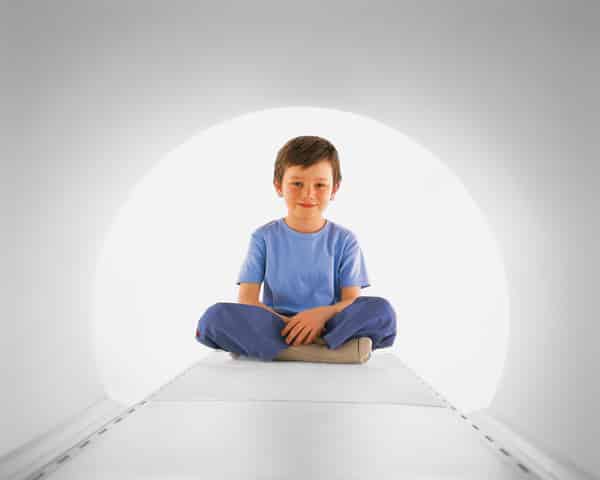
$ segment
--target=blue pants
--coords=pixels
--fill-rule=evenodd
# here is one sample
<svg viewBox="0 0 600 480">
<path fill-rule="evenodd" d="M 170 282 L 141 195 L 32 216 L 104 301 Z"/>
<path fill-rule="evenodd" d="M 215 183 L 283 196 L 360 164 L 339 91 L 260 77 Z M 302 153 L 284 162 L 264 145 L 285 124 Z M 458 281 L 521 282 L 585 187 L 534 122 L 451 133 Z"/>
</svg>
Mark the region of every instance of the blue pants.
<svg viewBox="0 0 600 480">
<path fill-rule="evenodd" d="M 259 306 L 235 303 L 220 302 L 209 307 L 199 319 L 196 331 L 196 340 L 206 346 L 268 361 L 272 361 L 282 350 L 289 347 L 281 333 L 286 323 L 276 315 Z M 396 334 L 396 317 L 393 307 L 385 298 L 377 297 L 361 296 L 343 310 L 332 317 L 327 321 L 321 336 L 330 348 L 335 349 L 350 339 L 367 336 L 371 338 L 373 343 L 373 350 L 393 345 Z"/>
</svg>

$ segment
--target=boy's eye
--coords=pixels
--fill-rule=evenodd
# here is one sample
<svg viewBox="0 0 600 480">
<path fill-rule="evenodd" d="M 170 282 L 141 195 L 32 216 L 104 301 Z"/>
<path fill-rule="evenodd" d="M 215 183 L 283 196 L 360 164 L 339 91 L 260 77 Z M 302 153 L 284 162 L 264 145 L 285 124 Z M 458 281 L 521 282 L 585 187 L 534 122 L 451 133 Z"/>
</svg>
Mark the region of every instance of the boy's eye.
<svg viewBox="0 0 600 480">
<path fill-rule="evenodd" d="M 324 184 L 320 183 L 320 184 L 317 185 L 321 187 L 326 187 L 326 184 Z M 291 184 L 296 185 L 301 184 L 301 182 L 294 182 Z"/>
</svg>

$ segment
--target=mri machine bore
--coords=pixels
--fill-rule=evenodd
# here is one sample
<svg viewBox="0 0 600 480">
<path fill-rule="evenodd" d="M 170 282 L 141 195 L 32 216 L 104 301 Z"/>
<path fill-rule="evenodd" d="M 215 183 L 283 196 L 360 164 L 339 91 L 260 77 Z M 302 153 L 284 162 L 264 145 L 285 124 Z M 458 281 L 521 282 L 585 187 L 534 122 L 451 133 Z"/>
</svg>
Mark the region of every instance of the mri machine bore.
<svg viewBox="0 0 600 480">
<path fill-rule="evenodd" d="M 339 2 L 301 4 L 306 17 L 281 4 L 168 6 L 132 1 L 117 5 L 27 4 L 1 8 L 10 50 L 3 82 L 3 124 L 7 133 L 2 164 L 2 302 L 4 309 L 0 478 L 271 478 L 598 478 L 600 469 L 594 445 L 598 431 L 597 286 L 600 263 L 594 240 L 600 232 L 596 132 L 598 9 L 581 5 L 523 8 L 465 4 L 460 14 L 442 3 L 380 5 L 369 10 Z M 201 351 L 191 335 L 203 306 L 235 296 L 234 280 L 246 235 L 273 207 L 268 150 L 292 132 L 299 128 L 340 141 L 343 173 L 348 174 L 330 216 L 357 229 L 382 296 L 396 299 L 404 334 L 396 350 L 376 352 L 366 365 L 284 364 L 234 361 L 222 352 Z M 381 178 L 383 140 L 364 128 L 370 121 L 432 156 L 393 152 L 394 174 Z M 389 206 L 387 234 L 373 229 L 371 214 L 358 208 L 356 192 Z M 205 226 L 217 222 L 217 209 L 243 218 L 208 241 Z M 459 208 L 440 193 L 444 184 L 447 193 L 461 192 L 472 221 L 457 223 Z M 462 248 L 477 259 L 452 283 L 452 272 L 461 266 Z M 396 245 L 400 239 L 431 254 L 412 257 Z M 201 141 L 204 151 L 184 160 L 174 154 Z M 217 137 L 234 123 L 246 126 L 233 138 Z M 339 120 L 345 116 L 359 129 L 343 133 Z M 198 251 L 200 241 L 212 247 L 192 258 L 177 254 Z M 208 256 L 216 251 L 232 252 L 217 263 Z M 243 158 L 234 151 L 241 144 L 253 155 Z M 199 209 L 193 202 L 208 198 L 215 203 Z M 406 267 L 398 282 L 387 272 Z M 381 254 L 396 249 L 393 262 Z M 361 159 L 370 158 L 371 175 Z"/>
</svg>

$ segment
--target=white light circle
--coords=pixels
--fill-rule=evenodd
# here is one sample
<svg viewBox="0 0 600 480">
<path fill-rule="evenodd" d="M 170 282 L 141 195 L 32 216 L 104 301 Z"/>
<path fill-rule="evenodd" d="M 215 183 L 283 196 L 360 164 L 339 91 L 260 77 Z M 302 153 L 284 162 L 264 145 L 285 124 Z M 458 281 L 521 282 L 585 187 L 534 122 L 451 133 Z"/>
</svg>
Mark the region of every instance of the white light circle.
<svg viewBox="0 0 600 480">
<path fill-rule="evenodd" d="M 371 284 L 361 295 L 386 297 L 397 312 L 398 333 L 394 346 L 376 351 L 394 353 L 463 412 L 487 407 L 495 393 L 505 360 L 508 337 L 508 292 L 503 264 L 496 243 L 483 215 L 458 178 L 440 160 L 405 135 L 374 120 L 348 112 L 310 107 L 268 109 L 247 114 L 207 129 L 166 155 L 133 189 L 108 232 L 96 271 L 93 316 L 98 363 L 108 396 L 127 404 L 140 400 L 212 350 L 195 341 L 196 323 L 206 308 L 217 302 L 237 302 L 237 277 L 253 229 L 288 213 L 283 199 L 277 196 L 272 183 L 276 152 L 290 138 L 301 135 L 319 135 L 331 141 L 339 152 L 342 175 L 341 187 L 323 216 L 355 232 L 364 254 Z"/>
</svg>

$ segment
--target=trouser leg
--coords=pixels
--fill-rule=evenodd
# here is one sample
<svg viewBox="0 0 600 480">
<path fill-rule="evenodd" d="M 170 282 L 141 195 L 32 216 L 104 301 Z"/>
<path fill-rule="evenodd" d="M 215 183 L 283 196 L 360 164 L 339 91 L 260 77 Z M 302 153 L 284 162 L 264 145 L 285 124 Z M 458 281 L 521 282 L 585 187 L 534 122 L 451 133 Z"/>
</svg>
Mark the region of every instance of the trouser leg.
<svg viewBox="0 0 600 480">
<path fill-rule="evenodd" d="M 361 296 L 341 312 L 330 318 L 326 325 L 328 331 L 323 336 L 329 347 L 335 349 L 350 339 L 362 337 L 371 337 L 373 344 L 372 349 L 384 348 L 392 345 L 396 336 L 396 315 L 394 309 L 386 299 L 379 297 Z"/>
<path fill-rule="evenodd" d="M 221 302 L 213 305 L 206 310 L 199 320 L 196 332 L 196 340 L 212 349 L 223 350 L 267 361 L 271 360 L 282 350 L 288 347 L 280 333 L 286 323 L 276 315 L 258 306 L 235 303 Z"/>
<path fill-rule="evenodd" d="M 282 319 L 261 307 L 235 303 L 220 302 L 208 308 L 197 323 L 196 340 L 212 349 L 223 350 L 268 361 L 272 360 L 283 350 L 289 347 L 280 333 L 286 324 Z M 373 344 L 372 350 L 393 345 L 396 334 L 396 315 L 390 303 L 381 297 L 359 297 L 350 305 L 327 321 L 322 337 L 329 348 L 335 349 L 352 338 L 371 337 Z"/>
</svg>

